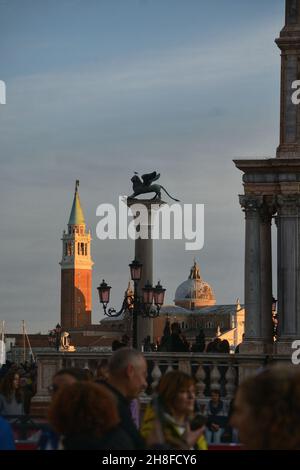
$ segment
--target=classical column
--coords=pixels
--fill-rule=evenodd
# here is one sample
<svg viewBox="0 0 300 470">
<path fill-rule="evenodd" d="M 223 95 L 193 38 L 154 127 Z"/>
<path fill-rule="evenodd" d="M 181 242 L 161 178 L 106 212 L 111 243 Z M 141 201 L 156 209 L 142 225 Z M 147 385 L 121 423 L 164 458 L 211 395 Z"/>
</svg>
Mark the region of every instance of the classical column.
<svg viewBox="0 0 300 470">
<path fill-rule="evenodd" d="M 147 211 L 148 216 L 142 219 L 136 227 L 137 237 L 135 241 L 135 259 L 139 261 L 143 265 L 142 270 L 142 275 L 141 280 L 138 284 L 138 291 L 137 293 L 141 298 L 142 294 L 142 288 L 146 285 L 148 281 L 153 285 L 153 240 L 152 235 L 155 213 L 161 205 L 166 204 L 162 201 L 141 200 L 131 199 L 127 199 L 128 208 L 140 203 Z M 138 331 L 137 343 L 138 349 L 141 349 L 144 340 L 148 335 L 153 340 L 153 318 L 145 318 L 138 314 L 137 323 L 137 333 Z M 147 238 L 143 238 L 145 234 L 147 234 Z"/>
<path fill-rule="evenodd" d="M 277 150 L 277 158 L 300 158 L 300 105 L 295 105 L 292 101 L 292 95 L 296 90 L 293 86 L 293 82 L 299 80 L 300 67 L 299 63 L 300 59 L 300 0 L 286 0 L 286 16 L 285 25 L 276 42 L 281 51 L 281 98 L 280 131 L 280 144 Z"/>
<path fill-rule="evenodd" d="M 260 212 L 263 202 L 263 197 L 250 195 L 248 196 L 240 196 L 240 203 L 246 215 L 245 253 L 245 309 L 246 313 L 245 324 L 245 343 L 259 341 L 261 337 L 261 254 L 260 239 Z"/>
<path fill-rule="evenodd" d="M 272 248 L 271 229 L 272 217 L 276 211 L 275 200 L 276 199 L 266 200 L 266 198 L 260 210 L 260 253 L 261 291 L 261 332 L 260 330 L 261 339 L 265 345 L 267 353 L 267 346 L 270 345 L 273 347 L 273 336 L 272 303 Z"/>
<path fill-rule="evenodd" d="M 300 194 L 292 195 L 277 195 L 278 215 L 277 219 L 278 235 L 278 337 L 277 350 L 282 353 L 291 352 L 290 345 L 291 341 L 300 338 L 300 239 Z"/>
<path fill-rule="evenodd" d="M 142 297 L 142 288 L 146 285 L 148 281 L 153 285 L 153 240 L 151 236 L 152 230 L 151 231 L 150 212 L 150 207 L 151 206 L 147 205 L 148 215 L 148 222 L 145 228 L 148 234 L 148 239 L 137 238 L 135 242 L 135 259 L 139 261 L 143 265 L 142 272 L 142 276 L 141 280 L 138 285 L 138 295 Z M 137 324 L 138 338 L 138 349 L 142 350 L 141 349 L 144 340 L 147 336 L 151 336 L 151 342 L 153 339 L 153 320 L 150 318 L 144 318 L 139 315 Z"/>
<path fill-rule="evenodd" d="M 245 341 L 241 347 L 241 352 L 246 353 L 265 353 L 273 351 L 272 296 L 272 258 L 271 235 L 271 223 L 275 208 L 273 198 L 267 198 L 262 196 L 250 195 L 240 196 L 240 203 L 246 215 L 245 256 Z"/>
</svg>

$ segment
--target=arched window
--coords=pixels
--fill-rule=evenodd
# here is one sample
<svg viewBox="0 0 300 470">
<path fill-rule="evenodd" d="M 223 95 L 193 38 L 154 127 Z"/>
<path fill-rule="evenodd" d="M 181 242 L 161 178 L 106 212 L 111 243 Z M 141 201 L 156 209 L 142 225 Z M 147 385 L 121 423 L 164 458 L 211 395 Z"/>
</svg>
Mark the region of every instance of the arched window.
<svg viewBox="0 0 300 470">
<path fill-rule="evenodd" d="M 68 246 L 67 250 L 67 254 L 68 256 L 72 256 L 72 243 L 70 242 L 68 242 L 67 246 Z"/>
<path fill-rule="evenodd" d="M 87 243 L 85 243 L 85 256 L 87 256 Z"/>
</svg>

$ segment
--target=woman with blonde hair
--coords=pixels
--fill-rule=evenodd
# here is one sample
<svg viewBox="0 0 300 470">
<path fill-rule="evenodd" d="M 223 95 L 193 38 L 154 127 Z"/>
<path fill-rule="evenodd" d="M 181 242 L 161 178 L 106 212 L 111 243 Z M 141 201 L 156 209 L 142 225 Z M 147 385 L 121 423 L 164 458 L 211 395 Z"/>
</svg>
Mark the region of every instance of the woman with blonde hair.
<svg viewBox="0 0 300 470">
<path fill-rule="evenodd" d="M 173 371 L 166 374 L 161 378 L 157 391 L 157 396 L 150 405 L 146 409 L 141 429 L 141 433 L 145 440 L 149 442 L 153 433 L 159 428 L 161 435 L 160 443 L 165 445 L 172 449 L 184 449 L 207 450 L 207 445 L 204 436 L 204 423 L 199 423 L 194 428 L 192 420 L 195 416 L 194 410 L 195 406 L 195 384 L 193 378 L 184 372 L 178 371 Z"/>
</svg>

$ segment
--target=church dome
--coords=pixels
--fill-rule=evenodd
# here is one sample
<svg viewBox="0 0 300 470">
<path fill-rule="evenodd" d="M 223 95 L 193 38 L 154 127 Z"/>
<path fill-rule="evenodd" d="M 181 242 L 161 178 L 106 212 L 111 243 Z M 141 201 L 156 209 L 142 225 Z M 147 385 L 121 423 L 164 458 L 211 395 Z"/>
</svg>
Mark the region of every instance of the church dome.
<svg viewBox="0 0 300 470">
<path fill-rule="evenodd" d="M 215 305 L 216 301 L 213 291 L 210 285 L 201 278 L 200 271 L 198 264 L 195 261 L 194 264 L 190 271 L 190 275 L 188 279 L 179 285 L 175 293 L 175 305 L 192 310 L 198 308 Z"/>
</svg>

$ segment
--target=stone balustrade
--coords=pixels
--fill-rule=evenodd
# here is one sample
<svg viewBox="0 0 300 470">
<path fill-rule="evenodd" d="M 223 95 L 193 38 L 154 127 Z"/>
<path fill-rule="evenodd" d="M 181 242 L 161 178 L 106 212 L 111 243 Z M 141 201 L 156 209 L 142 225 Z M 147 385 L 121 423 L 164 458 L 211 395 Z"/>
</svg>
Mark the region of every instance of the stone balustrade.
<svg viewBox="0 0 300 470">
<path fill-rule="evenodd" d="M 220 390 L 223 400 L 230 401 L 233 397 L 238 385 L 244 378 L 257 372 L 263 368 L 266 356 L 260 355 L 254 356 L 235 354 L 167 353 L 152 352 L 144 354 L 148 364 L 148 390 L 141 397 L 142 402 L 149 401 L 162 375 L 171 370 L 182 370 L 192 375 L 195 379 L 197 399 L 200 404 L 206 402 L 212 390 L 216 389 Z M 37 393 L 33 400 L 36 404 L 50 401 L 48 387 L 52 382 L 52 377 L 59 369 L 70 367 L 88 368 L 94 373 L 98 364 L 102 359 L 110 357 L 111 352 L 95 353 L 53 353 L 40 353 L 37 358 L 38 364 L 38 376 Z M 276 362 L 289 361 L 288 356 L 269 356 L 269 360 Z"/>
</svg>

